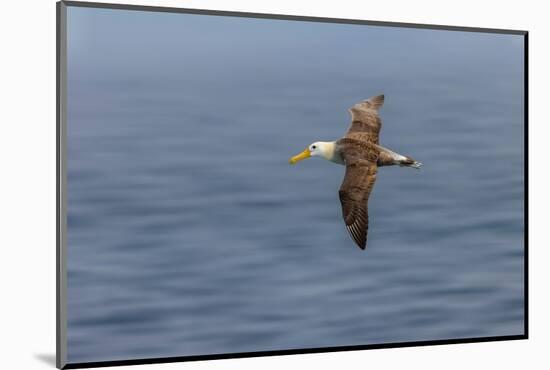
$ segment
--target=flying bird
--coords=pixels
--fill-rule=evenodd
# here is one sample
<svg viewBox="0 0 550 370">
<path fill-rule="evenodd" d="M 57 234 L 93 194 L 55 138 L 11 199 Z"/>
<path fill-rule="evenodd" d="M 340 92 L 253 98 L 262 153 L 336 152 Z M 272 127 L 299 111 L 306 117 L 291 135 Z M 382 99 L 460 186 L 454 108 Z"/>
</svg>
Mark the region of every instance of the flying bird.
<svg viewBox="0 0 550 370">
<path fill-rule="evenodd" d="M 349 109 L 351 116 L 351 124 L 345 136 L 338 140 L 330 142 L 314 142 L 302 152 L 288 160 L 292 164 L 310 157 L 321 157 L 329 161 L 346 166 L 345 175 L 339 191 L 339 196 L 342 208 L 343 218 L 350 236 L 361 249 L 365 249 L 367 244 L 368 220 L 368 200 L 377 176 L 378 167 L 396 165 L 418 169 L 423 165 L 411 158 L 392 151 L 379 145 L 379 134 L 381 127 L 381 121 L 378 111 L 384 102 L 384 95 L 378 95 L 356 104 Z"/>
</svg>

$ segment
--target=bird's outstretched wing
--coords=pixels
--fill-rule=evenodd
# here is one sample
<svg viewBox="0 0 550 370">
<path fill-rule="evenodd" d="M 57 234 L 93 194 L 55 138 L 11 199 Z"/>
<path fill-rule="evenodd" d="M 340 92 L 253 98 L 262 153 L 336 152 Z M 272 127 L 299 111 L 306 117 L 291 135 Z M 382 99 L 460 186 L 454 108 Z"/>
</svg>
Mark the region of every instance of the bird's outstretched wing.
<svg viewBox="0 0 550 370">
<path fill-rule="evenodd" d="M 349 109 L 352 118 L 352 122 L 345 136 L 345 137 L 363 141 L 367 141 L 375 144 L 379 144 L 379 134 L 381 126 L 381 121 L 378 114 L 378 109 L 384 104 L 384 95 L 378 95 L 356 104 Z"/>
<path fill-rule="evenodd" d="M 377 152 L 369 143 L 365 143 L 357 140 L 344 138 L 339 141 L 339 145 L 344 146 L 345 159 L 346 169 L 345 176 L 339 191 L 339 195 L 342 207 L 342 211 L 347 230 L 358 246 L 362 249 L 366 249 L 368 226 L 368 200 L 376 179 L 377 169 Z"/>
</svg>

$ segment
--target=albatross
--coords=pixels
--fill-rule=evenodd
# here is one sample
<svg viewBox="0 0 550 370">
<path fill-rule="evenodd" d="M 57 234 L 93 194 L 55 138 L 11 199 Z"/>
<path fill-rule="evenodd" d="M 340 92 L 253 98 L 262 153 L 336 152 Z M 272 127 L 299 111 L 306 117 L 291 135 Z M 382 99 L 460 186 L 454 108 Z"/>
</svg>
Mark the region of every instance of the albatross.
<svg viewBox="0 0 550 370">
<path fill-rule="evenodd" d="M 345 136 L 339 140 L 328 142 L 319 141 L 311 144 L 302 152 L 288 160 L 292 164 L 310 157 L 320 157 L 346 167 L 343 181 L 339 190 L 339 196 L 342 208 L 342 214 L 347 230 L 355 242 L 361 249 L 365 249 L 367 244 L 368 220 L 368 200 L 377 176 L 378 167 L 396 165 L 418 169 L 423 165 L 412 158 L 397 153 L 379 145 L 379 134 L 381 127 L 381 121 L 378 111 L 384 102 L 384 95 L 378 95 L 356 104 L 349 109 L 351 116 L 351 124 Z"/>
</svg>

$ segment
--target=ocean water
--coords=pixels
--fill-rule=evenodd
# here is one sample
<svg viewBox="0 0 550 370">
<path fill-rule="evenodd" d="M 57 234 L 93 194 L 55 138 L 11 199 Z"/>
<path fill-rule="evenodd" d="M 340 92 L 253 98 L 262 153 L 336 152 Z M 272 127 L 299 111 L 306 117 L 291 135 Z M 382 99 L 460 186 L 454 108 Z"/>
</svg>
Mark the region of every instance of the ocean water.
<svg viewBox="0 0 550 370">
<path fill-rule="evenodd" d="M 523 196 L 523 44 L 520 36 L 188 15 L 68 7 L 68 360 L 74 362 L 274 350 L 523 334 Z M 369 204 L 370 225 L 367 251 L 358 250 L 344 228 L 338 196 L 344 167 L 313 158 L 290 167 L 287 160 L 314 141 L 338 139 L 349 125 L 348 106 L 378 93 L 386 94 L 380 144 L 425 163 L 423 169 L 381 168 Z"/>
</svg>

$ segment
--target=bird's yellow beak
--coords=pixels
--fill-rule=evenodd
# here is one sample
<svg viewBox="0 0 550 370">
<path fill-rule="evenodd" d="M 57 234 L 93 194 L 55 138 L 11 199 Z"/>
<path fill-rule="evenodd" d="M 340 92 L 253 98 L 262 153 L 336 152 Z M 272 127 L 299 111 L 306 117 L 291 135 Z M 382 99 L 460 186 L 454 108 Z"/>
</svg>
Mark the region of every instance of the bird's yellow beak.
<svg viewBox="0 0 550 370">
<path fill-rule="evenodd" d="M 307 147 L 304 151 L 297 155 L 290 158 L 289 162 L 290 164 L 294 164 L 301 160 L 311 157 L 311 153 L 309 149 Z"/>
</svg>

